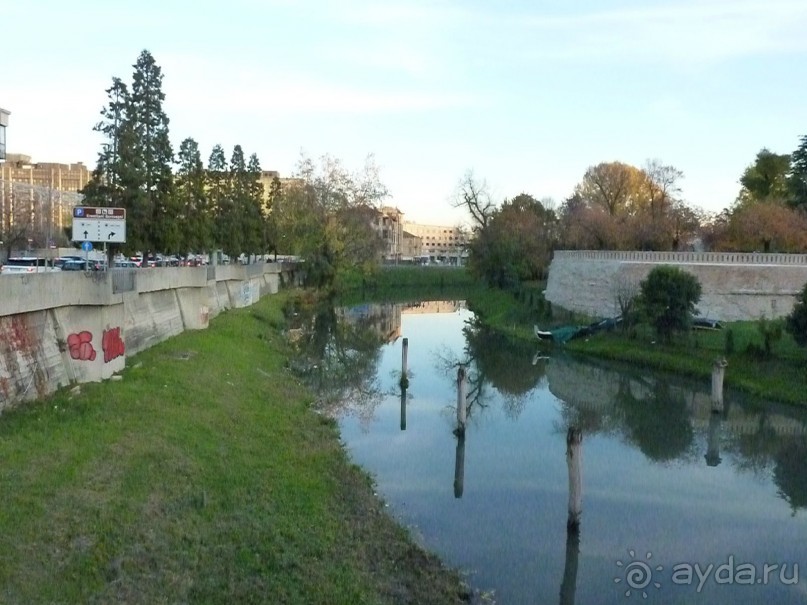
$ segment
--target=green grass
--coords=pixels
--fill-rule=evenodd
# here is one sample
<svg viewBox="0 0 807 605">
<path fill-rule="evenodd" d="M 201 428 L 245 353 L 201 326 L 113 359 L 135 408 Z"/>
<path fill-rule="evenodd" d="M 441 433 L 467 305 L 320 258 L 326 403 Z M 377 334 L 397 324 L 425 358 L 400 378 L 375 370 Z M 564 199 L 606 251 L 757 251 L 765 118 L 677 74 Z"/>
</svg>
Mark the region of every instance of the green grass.
<svg viewBox="0 0 807 605">
<path fill-rule="evenodd" d="M 574 340 L 565 345 L 570 350 L 615 360 L 626 361 L 638 366 L 661 369 L 692 376 L 705 378 L 711 375 L 712 364 L 717 357 L 725 357 L 728 362 L 725 378 L 725 386 L 738 388 L 762 398 L 800 405 L 807 405 L 807 353 L 796 344 L 787 332 L 772 348 L 770 356 L 761 355 L 763 340 L 755 321 L 726 323 L 723 330 L 706 331 L 696 330 L 687 335 L 679 335 L 669 345 L 658 342 L 653 332 L 646 326 L 639 326 L 633 335 L 620 331 L 598 334 L 586 340 Z M 727 355 L 725 343 L 728 329 L 734 333 L 734 352 Z"/>
<path fill-rule="evenodd" d="M 764 348 L 762 336 L 755 321 L 726 323 L 724 330 L 697 330 L 676 338 L 669 344 L 659 343 L 649 326 L 641 325 L 629 333 L 618 330 L 608 333 L 599 333 L 585 340 L 574 340 L 562 346 L 570 351 L 630 363 L 635 366 L 658 369 L 700 378 L 709 378 L 715 358 L 726 356 L 728 363 L 724 384 L 766 399 L 807 406 L 807 351 L 797 346 L 791 336 L 785 332 L 772 348 L 770 357 L 760 353 Z M 543 299 L 541 283 L 523 285 L 518 291 L 505 291 L 497 289 L 482 289 L 471 293 L 468 304 L 484 324 L 507 336 L 534 341 L 533 326 L 583 325 L 593 322 L 591 318 L 551 308 Z M 734 337 L 734 353 L 726 353 L 726 334 L 730 329 Z"/>
<path fill-rule="evenodd" d="M 281 335 L 283 294 L 266 298 L 253 308 L 221 314 L 206 331 L 185 333 L 128 360 L 123 380 L 84 385 L 77 396 L 64 391 L 44 401 L 26 404 L 0 417 L 0 483 L 4 491 L 0 511 L 0 602 L 5 603 L 346 603 L 459 603 L 463 594 L 459 576 L 413 545 L 407 533 L 386 515 L 367 475 L 350 463 L 340 445 L 336 424 L 309 410 L 311 396 L 285 369 L 285 344 Z"/>
<path fill-rule="evenodd" d="M 464 267 L 434 266 L 389 265 L 380 267 L 373 275 L 363 276 L 357 271 L 348 272 L 340 277 L 339 290 L 343 292 L 358 290 L 374 292 L 381 291 L 392 291 L 402 288 L 422 288 L 426 287 L 449 288 L 459 288 L 475 286 L 477 282 Z"/>
</svg>

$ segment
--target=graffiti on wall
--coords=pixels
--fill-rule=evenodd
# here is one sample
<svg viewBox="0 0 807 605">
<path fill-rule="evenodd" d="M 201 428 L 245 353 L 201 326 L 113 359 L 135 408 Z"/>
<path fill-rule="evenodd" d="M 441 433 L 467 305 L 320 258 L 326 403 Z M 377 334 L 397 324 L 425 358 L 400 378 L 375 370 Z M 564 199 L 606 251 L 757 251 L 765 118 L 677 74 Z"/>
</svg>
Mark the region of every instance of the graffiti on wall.
<svg viewBox="0 0 807 605">
<path fill-rule="evenodd" d="M 104 331 L 102 339 L 102 347 L 104 354 L 104 362 L 107 363 L 125 354 L 125 345 L 120 334 L 120 327 L 115 327 Z"/>
<path fill-rule="evenodd" d="M 95 361 L 97 354 L 92 344 L 93 336 L 92 332 L 86 330 L 76 333 L 70 334 L 67 338 L 67 344 L 72 359 L 82 361 Z M 121 337 L 121 330 L 119 326 L 111 329 L 104 330 L 102 338 L 102 348 L 104 355 L 104 363 L 107 363 L 125 354 L 125 345 Z"/>
<path fill-rule="evenodd" d="M 86 361 L 94 361 L 96 358 L 96 352 L 93 347 L 91 342 L 93 337 L 91 331 L 85 331 L 70 334 L 67 338 L 67 343 L 71 358 L 75 360 Z"/>
</svg>

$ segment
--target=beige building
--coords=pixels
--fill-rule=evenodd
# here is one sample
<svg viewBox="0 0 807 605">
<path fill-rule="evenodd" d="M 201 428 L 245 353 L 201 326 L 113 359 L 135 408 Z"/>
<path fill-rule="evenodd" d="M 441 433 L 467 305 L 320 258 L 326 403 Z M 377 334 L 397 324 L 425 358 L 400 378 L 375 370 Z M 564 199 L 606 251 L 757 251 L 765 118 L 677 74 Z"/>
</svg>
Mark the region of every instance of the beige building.
<svg viewBox="0 0 807 605">
<path fill-rule="evenodd" d="M 404 238 L 403 233 L 403 213 L 396 207 L 392 207 L 384 206 L 378 212 L 373 227 L 380 236 L 384 244 L 382 255 L 384 260 L 389 261 L 401 261 L 403 253 L 402 248 Z"/>
<path fill-rule="evenodd" d="M 44 162 L 35 164 L 29 156 L 21 154 L 6 154 L 5 162 L 0 163 L 0 217 L 3 234 L 22 234 L 20 223 L 24 223 L 29 246 L 46 248 L 48 244 L 57 245 L 64 228 L 72 223 L 72 208 L 80 202 L 82 196 L 78 193 L 90 179 L 91 173 L 83 163 L 68 164 Z"/>
<path fill-rule="evenodd" d="M 411 262 L 420 259 L 422 252 L 422 239 L 419 237 L 403 229 L 401 247 L 401 260 L 408 262 Z"/>
<path fill-rule="evenodd" d="M 6 128 L 8 125 L 8 117 L 11 113 L 7 110 L 0 108 L 0 161 L 4 160 L 6 156 Z"/>
<path fill-rule="evenodd" d="M 423 225 L 411 222 L 405 222 L 403 226 L 405 231 L 415 237 L 420 238 L 421 242 L 421 251 L 419 255 L 424 262 L 447 264 L 455 265 L 464 263 L 467 256 L 467 236 L 463 230 L 457 226 Z"/>
</svg>

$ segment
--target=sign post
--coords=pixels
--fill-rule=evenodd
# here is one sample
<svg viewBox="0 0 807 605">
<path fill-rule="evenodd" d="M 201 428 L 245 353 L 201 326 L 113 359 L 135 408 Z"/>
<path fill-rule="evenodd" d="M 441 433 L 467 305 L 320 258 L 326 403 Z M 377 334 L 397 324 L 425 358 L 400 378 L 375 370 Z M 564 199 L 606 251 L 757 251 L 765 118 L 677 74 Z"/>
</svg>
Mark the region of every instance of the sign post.
<svg viewBox="0 0 807 605">
<path fill-rule="evenodd" d="M 126 243 L 126 210 L 122 208 L 98 207 L 77 207 L 73 208 L 72 240 L 78 242 Z"/>
<path fill-rule="evenodd" d="M 89 272 L 89 263 L 88 254 L 93 248 L 93 244 L 89 241 L 83 241 L 81 247 L 85 254 L 85 272 Z"/>
</svg>

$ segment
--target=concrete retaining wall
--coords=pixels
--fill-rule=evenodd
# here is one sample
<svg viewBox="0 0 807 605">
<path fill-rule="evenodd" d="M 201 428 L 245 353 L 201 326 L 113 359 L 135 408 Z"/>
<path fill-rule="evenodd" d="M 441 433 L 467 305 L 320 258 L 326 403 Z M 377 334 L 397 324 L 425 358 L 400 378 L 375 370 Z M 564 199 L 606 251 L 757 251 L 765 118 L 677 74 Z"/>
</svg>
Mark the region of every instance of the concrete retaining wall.
<svg viewBox="0 0 807 605">
<path fill-rule="evenodd" d="M 796 296 L 807 282 L 807 255 L 731 253 L 556 251 L 550 266 L 546 297 L 550 302 L 566 309 L 600 317 L 618 316 L 617 292 L 620 288 L 637 286 L 655 266 L 664 265 L 676 266 L 696 276 L 702 286 L 702 297 L 698 306 L 701 316 L 728 321 L 783 317 L 792 311 Z"/>
<path fill-rule="evenodd" d="M 125 367 L 127 357 L 189 329 L 206 329 L 210 319 L 225 309 L 252 305 L 264 295 L 276 293 L 281 282 L 292 283 L 298 273 L 296 264 L 268 264 L 220 266 L 208 273 L 208 267 L 135 269 L 131 280 L 114 280 L 110 273 L 62 273 L 0 276 L 0 412 L 20 402 L 46 396 L 65 385 L 106 379 Z M 116 292 L 125 281 L 130 291 Z"/>
</svg>

